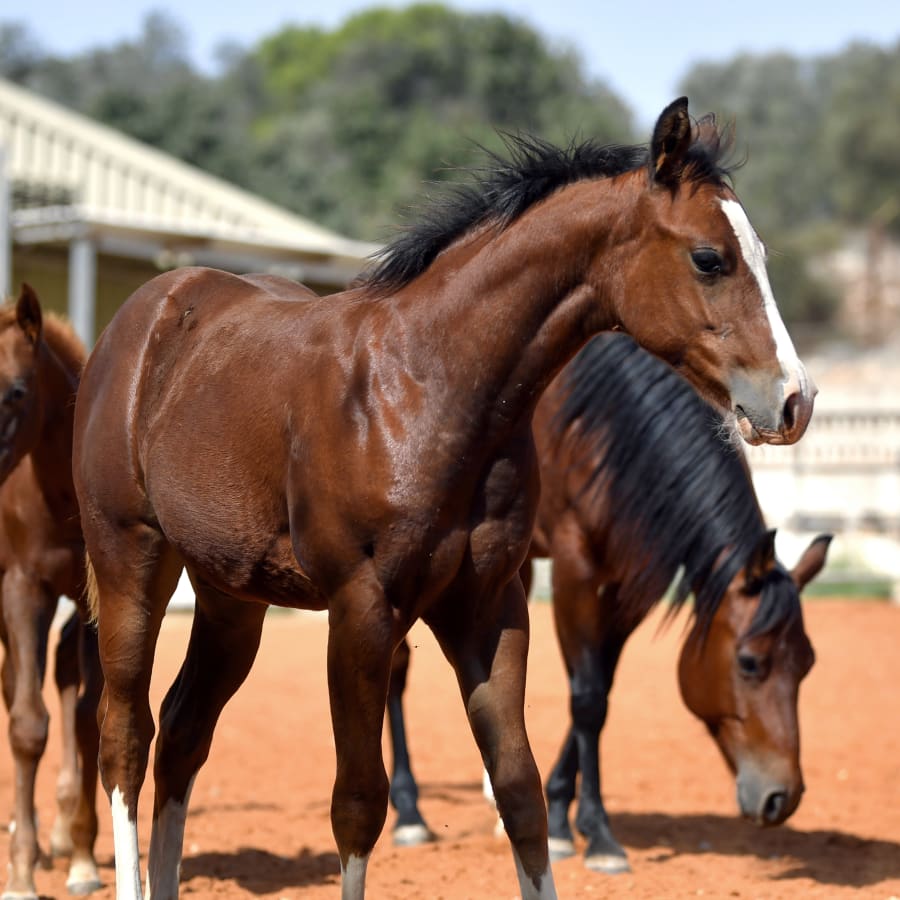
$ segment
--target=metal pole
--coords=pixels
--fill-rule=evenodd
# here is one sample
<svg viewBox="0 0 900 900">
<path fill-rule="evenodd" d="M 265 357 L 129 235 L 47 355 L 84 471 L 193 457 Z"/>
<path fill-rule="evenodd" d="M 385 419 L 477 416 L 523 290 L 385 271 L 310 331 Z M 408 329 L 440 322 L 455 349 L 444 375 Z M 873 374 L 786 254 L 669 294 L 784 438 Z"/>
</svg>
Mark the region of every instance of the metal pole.
<svg viewBox="0 0 900 900">
<path fill-rule="evenodd" d="M 72 239 L 69 249 L 69 270 L 68 315 L 76 331 L 88 349 L 93 346 L 95 335 L 96 284 L 96 245 L 87 235 Z"/>
</svg>

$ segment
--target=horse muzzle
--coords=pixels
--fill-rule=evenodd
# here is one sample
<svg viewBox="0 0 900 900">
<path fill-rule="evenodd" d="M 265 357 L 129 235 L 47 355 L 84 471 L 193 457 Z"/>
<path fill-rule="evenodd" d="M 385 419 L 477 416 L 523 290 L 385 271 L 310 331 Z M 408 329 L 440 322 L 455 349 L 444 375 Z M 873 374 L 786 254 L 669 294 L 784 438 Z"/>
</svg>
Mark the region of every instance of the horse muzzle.
<svg viewBox="0 0 900 900">
<path fill-rule="evenodd" d="M 802 779 L 790 786 L 779 779 L 772 779 L 757 771 L 747 771 L 742 768 L 737 777 L 737 801 L 742 816 L 762 827 L 770 827 L 780 825 L 790 817 L 799 805 L 804 789 Z"/>
<path fill-rule="evenodd" d="M 788 445 L 796 443 L 804 434 L 812 416 L 817 388 L 802 369 L 786 381 L 779 382 L 779 390 L 768 392 L 756 391 L 749 381 L 744 382 L 742 391 L 733 392 L 738 431 L 748 444 L 757 445 L 764 443 L 776 445 Z M 772 399 L 767 402 L 767 392 Z"/>
</svg>

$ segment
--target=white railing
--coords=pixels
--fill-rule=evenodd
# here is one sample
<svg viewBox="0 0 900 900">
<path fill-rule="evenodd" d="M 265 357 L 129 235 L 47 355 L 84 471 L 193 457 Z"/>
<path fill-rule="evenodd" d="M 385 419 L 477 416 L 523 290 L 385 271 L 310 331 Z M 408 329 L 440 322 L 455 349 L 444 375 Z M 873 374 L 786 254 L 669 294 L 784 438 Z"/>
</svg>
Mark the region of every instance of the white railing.
<svg viewBox="0 0 900 900">
<path fill-rule="evenodd" d="M 790 545 L 789 552 L 779 551 L 789 565 L 811 534 L 828 531 L 836 535 L 826 576 L 836 578 L 879 574 L 893 581 L 900 593 L 900 409 L 846 409 L 842 410 L 817 410 L 806 435 L 798 444 L 789 447 L 765 446 L 747 448 L 747 457 L 753 473 L 755 488 L 768 523 L 784 534 L 784 543 Z"/>
</svg>

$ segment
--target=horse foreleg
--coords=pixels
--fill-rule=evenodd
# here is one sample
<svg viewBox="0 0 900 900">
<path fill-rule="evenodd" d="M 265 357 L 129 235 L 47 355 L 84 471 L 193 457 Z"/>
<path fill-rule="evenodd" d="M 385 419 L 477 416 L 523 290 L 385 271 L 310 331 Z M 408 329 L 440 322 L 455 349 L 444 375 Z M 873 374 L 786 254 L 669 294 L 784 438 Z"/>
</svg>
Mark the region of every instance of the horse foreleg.
<svg viewBox="0 0 900 900">
<path fill-rule="evenodd" d="M 69 857 L 72 852 L 71 825 L 78 801 L 79 766 L 76 736 L 76 710 L 80 680 L 78 654 L 79 625 L 77 615 L 74 611 L 61 628 L 55 656 L 54 678 L 59 698 L 62 741 L 62 760 L 56 783 L 57 811 L 50 838 L 50 852 L 53 857 Z"/>
<path fill-rule="evenodd" d="M 223 708 L 247 677 L 258 652 L 266 609 L 263 604 L 235 599 L 192 577 L 196 595 L 196 605 L 190 638 L 184 662 L 161 707 L 159 732 L 154 763 L 155 797 L 146 893 L 155 900 L 177 897 L 179 873 L 190 793 L 197 773 L 208 757 L 215 725 Z"/>
<path fill-rule="evenodd" d="M 460 598 L 448 598 L 428 621 L 456 673 L 470 724 L 488 772 L 499 811 L 512 846 L 522 900 L 550 900 L 556 896 L 548 853 L 547 820 L 539 773 L 526 734 L 524 719 L 524 692 L 529 633 L 527 603 L 520 579 L 517 575 L 502 593 L 492 598 L 485 598 L 477 609 Z"/>
<path fill-rule="evenodd" d="M 626 853 L 613 835 L 602 799 L 599 748 L 600 735 L 608 714 L 608 697 L 619 656 L 628 632 L 616 628 L 610 621 L 609 610 L 615 602 L 616 585 L 608 585 L 593 603 L 601 607 L 591 625 L 582 619 L 579 650 L 573 656 L 570 672 L 570 711 L 581 779 L 575 823 L 576 827 L 588 840 L 584 864 L 591 869 L 613 874 L 629 870 Z"/>
<path fill-rule="evenodd" d="M 397 819 L 393 829 L 393 843 L 402 846 L 414 846 L 434 840 L 435 836 L 428 827 L 418 808 L 418 787 L 412 772 L 406 733 L 402 699 L 406 684 L 409 664 L 410 650 L 408 642 L 404 640 L 395 651 L 392 664 L 387 706 L 387 710 L 393 756 L 393 768 L 390 787 L 390 802 L 397 812 Z"/>
<path fill-rule="evenodd" d="M 96 805 L 99 743 L 98 710 L 103 687 L 103 676 L 101 671 L 96 628 L 91 624 L 86 624 L 79 618 L 77 632 L 79 639 L 79 666 L 82 688 L 75 710 L 75 726 L 80 764 L 80 780 L 77 805 L 71 823 L 72 853 L 66 886 L 71 894 L 84 895 L 102 887 L 94 855 L 94 847 L 98 831 L 98 819 Z"/>
<path fill-rule="evenodd" d="M 392 610 L 375 579 L 365 575 L 333 597 L 329 605 L 328 680 L 330 705 L 336 752 L 336 774 L 332 796 L 331 819 L 341 863 L 341 900 L 360 900 L 364 897 L 367 862 L 385 822 L 389 795 L 389 784 L 384 765 L 381 739 L 392 657 L 396 642 Z"/>
<path fill-rule="evenodd" d="M 554 861 L 570 857 L 575 854 L 574 837 L 569 821 L 568 814 L 569 808 L 576 795 L 576 786 L 578 770 L 578 749 L 574 734 L 570 727 L 559 756 L 546 783 L 546 790 L 548 805 L 548 837 L 550 857 Z"/>
<path fill-rule="evenodd" d="M 46 663 L 49 629 L 52 616 L 52 600 L 38 581 L 20 569 L 14 568 L 4 573 L 2 589 L 2 604 L 12 675 L 12 700 L 9 710 L 9 738 L 15 765 L 15 828 L 11 837 L 9 871 L 3 898 L 38 898 L 34 881 L 34 869 L 39 857 L 34 796 L 37 769 L 46 747 L 49 723 L 49 716 L 41 692 Z"/>
</svg>

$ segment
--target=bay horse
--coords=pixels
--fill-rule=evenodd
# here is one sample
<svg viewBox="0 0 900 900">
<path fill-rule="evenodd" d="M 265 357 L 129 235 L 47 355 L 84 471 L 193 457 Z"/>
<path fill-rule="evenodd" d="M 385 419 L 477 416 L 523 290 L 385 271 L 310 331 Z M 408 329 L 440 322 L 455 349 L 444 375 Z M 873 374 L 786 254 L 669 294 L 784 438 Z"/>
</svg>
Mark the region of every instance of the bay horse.
<svg viewBox="0 0 900 900">
<path fill-rule="evenodd" d="M 185 662 L 161 707 L 154 762 L 155 790 L 147 879 L 153 897 L 175 897 L 191 785 L 210 748 L 216 719 L 253 665 L 267 605 L 329 610 L 328 683 L 337 761 L 330 816 L 340 858 L 343 900 L 363 898 L 367 860 L 385 821 L 389 786 L 382 755 L 381 734 L 393 652 L 415 620 L 425 619 L 451 664 L 506 825 L 523 899 L 554 897 L 542 788 L 524 727 L 523 697 L 528 636 L 528 607 L 518 571 L 528 549 L 539 489 L 530 417 L 544 387 L 591 334 L 619 326 L 682 372 L 734 416 L 746 440 L 790 443 L 800 438 L 811 416 L 814 390 L 778 316 L 764 268 L 764 250 L 728 182 L 723 140 L 709 116 L 693 124 L 684 97 L 662 110 L 648 146 L 601 147 L 591 141 L 562 150 L 528 137 L 510 138 L 510 159 L 496 159 L 472 186 L 460 186 L 390 245 L 371 272 L 347 291 L 320 299 L 258 281 L 200 267 L 156 276 L 124 302 L 91 353 L 77 394 L 73 467 L 90 567 L 105 684 L 99 770 L 111 804 L 119 900 L 142 897 L 136 809 L 155 727 L 147 696 L 160 623 L 180 573 L 186 567 L 197 597 Z"/>
<path fill-rule="evenodd" d="M 2 672 L 3 697 L 9 714 L 9 739 L 15 763 L 15 806 L 8 875 L 3 898 L 37 898 L 33 872 L 39 858 L 34 799 L 36 773 L 47 742 L 49 717 L 42 695 L 50 627 L 61 595 L 83 600 L 85 584 L 84 548 L 71 468 L 75 392 L 86 353 L 71 326 L 51 315 L 43 316 L 37 294 L 25 284 L 14 307 L 0 308 L 0 577 L 2 581 L 0 635 L 5 651 Z M 64 744 L 63 763 L 57 782 L 58 812 L 50 840 L 53 855 L 72 855 L 67 884 L 72 893 L 88 893 L 101 885 L 92 850 L 97 835 L 96 790 L 99 735 L 96 716 L 101 676 L 95 628 L 84 627 L 76 617 L 63 628 L 56 656 L 56 681 L 61 700 Z"/>
<path fill-rule="evenodd" d="M 822 569 L 831 536 L 822 534 L 810 544 L 791 573 L 774 554 L 774 532 L 766 528 L 743 452 L 726 438 L 727 429 L 718 412 L 707 405 L 685 381 L 622 335 L 602 335 L 591 341 L 547 391 L 535 415 L 535 434 L 541 463 L 542 489 L 530 557 L 551 557 L 554 622 L 569 681 L 571 726 L 546 784 L 551 858 L 560 858 L 575 852 L 568 814 L 581 773 L 575 826 L 587 839 L 585 865 L 612 873 L 628 868 L 625 852 L 612 835 L 600 791 L 599 741 L 617 663 L 628 636 L 671 587 L 670 615 L 693 594 L 693 623 L 681 650 L 678 672 L 681 694 L 688 708 L 703 721 L 736 778 L 740 814 L 761 825 L 779 825 L 795 811 L 803 791 L 799 741 L 798 686 L 815 661 L 803 623 L 799 592 Z"/>
<path fill-rule="evenodd" d="M 581 774 L 575 827 L 588 839 L 584 862 L 590 868 L 611 873 L 628 869 L 626 853 L 612 834 L 600 791 L 599 741 L 618 660 L 629 635 L 671 588 L 673 615 L 692 591 L 696 599 L 691 627 L 679 660 L 679 683 L 686 705 L 705 723 L 737 780 L 738 805 L 743 816 L 762 825 L 781 824 L 796 810 L 803 788 L 799 751 L 798 689 L 814 658 L 803 624 L 799 592 L 822 568 L 831 536 L 816 537 L 790 574 L 774 557 L 774 533 L 766 528 L 746 462 L 718 412 L 705 403 L 685 380 L 620 333 L 594 336 L 548 387 L 537 405 L 532 425 L 540 463 L 541 491 L 532 542 L 521 574 L 527 593 L 534 558 L 552 560 L 552 600 L 556 632 L 569 680 L 571 726 L 546 785 L 551 859 L 573 855 L 574 841 L 568 815 Z M 402 703 L 410 659 L 406 640 L 395 654 L 387 708 L 394 758 L 390 797 L 397 814 L 393 832 L 395 844 L 414 845 L 434 838 L 418 806 L 418 788 L 411 768 Z"/>
</svg>

